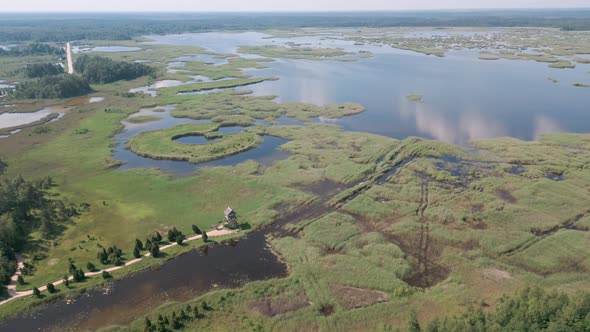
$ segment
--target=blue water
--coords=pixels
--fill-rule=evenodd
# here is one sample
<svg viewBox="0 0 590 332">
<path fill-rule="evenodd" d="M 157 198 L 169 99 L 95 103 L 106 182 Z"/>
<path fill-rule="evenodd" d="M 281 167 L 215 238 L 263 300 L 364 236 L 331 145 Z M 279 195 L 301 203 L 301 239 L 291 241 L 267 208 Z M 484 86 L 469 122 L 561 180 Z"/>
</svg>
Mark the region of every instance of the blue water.
<svg viewBox="0 0 590 332">
<path fill-rule="evenodd" d="M 280 149 L 281 145 L 285 144 L 288 140 L 272 136 L 263 136 L 263 142 L 254 148 L 238 154 L 221 159 L 196 164 L 182 161 L 164 160 L 157 160 L 139 156 L 125 148 L 129 138 L 145 131 L 150 131 L 163 129 L 186 123 L 207 123 L 211 121 L 207 120 L 195 120 L 184 118 L 175 118 L 170 115 L 170 111 L 174 109 L 174 104 L 150 109 L 144 109 L 134 116 L 143 115 L 150 115 L 160 117 L 158 121 L 136 124 L 123 122 L 126 126 L 125 130 L 115 136 L 117 144 L 113 150 L 113 157 L 123 163 L 118 169 L 123 170 L 138 168 L 152 168 L 159 169 L 165 172 L 183 176 L 194 174 L 194 172 L 203 167 L 226 166 L 232 166 L 250 160 L 256 160 L 262 167 L 270 166 L 276 161 L 286 159 L 290 154 Z M 234 126 L 229 127 L 221 127 L 217 130 L 223 134 L 232 134 L 244 130 L 244 127 Z M 190 136 L 181 139 L 191 140 L 200 137 L 204 139 L 202 136 Z M 157 108 L 165 110 L 163 112 L 154 112 Z"/>
<path fill-rule="evenodd" d="M 248 32 L 235 34 L 219 33 L 190 34 L 153 37 L 157 43 L 177 45 L 197 45 L 218 53 L 235 53 L 238 46 L 281 44 L 289 42 L 304 43 L 326 47 L 341 47 L 351 51 L 367 50 L 374 53 L 374 57 L 353 62 L 318 61 L 281 59 L 265 64 L 269 69 L 246 71 L 251 75 L 262 77 L 276 76 L 281 79 L 240 88 L 253 91 L 255 95 L 277 95 L 279 101 L 299 101 L 320 104 L 347 102 L 362 103 L 366 108 L 366 113 L 334 121 L 346 129 L 373 133 L 399 138 L 419 136 L 463 145 L 474 139 L 509 136 L 527 140 L 534 140 L 544 133 L 559 132 L 590 132 L 590 113 L 587 108 L 590 101 L 590 89 L 572 87 L 573 82 L 590 83 L 590 64 L 577 64 L 576 69 L 551 69 L 544 63 L 508 60 L 486 61 L 477 59 L 479 51 L 451 51 L 443 58 L 389 48 L 366 45 L 355 45 L 351 42 L 337 39 L 326 40 L 316 37 L 285 39 L 264 39 L 264 34 Z M 423 102 L 417 103 L 406 100 L 408 94 L 423 95 Z M 552 83 L 547 77 L 556 78 L 560 83 Z"/>
</svg>

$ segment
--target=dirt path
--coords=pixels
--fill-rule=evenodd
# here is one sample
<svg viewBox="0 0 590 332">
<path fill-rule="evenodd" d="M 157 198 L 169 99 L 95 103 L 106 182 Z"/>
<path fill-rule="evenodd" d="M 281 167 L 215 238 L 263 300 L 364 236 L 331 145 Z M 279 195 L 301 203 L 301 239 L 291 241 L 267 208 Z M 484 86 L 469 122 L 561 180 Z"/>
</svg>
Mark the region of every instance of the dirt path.
<svg viewBox="0 0 590 332">
<path fill-rule="evenodd" d="M 66 49 L 67 65 L 67 71 L 69 75 L 74 74 L 73 62 L 72 57 L 72 53 L 71 44 L 69 41 L 66 45 Z"/>
<path fill-rule="evenodd" d="M 20 292 L 16 291 L 17 281 L 18 278 L 24 265 L 22 257 L 17 255 L 18 268 L 16 273 L 11 278 L 11 283 L 7 286 L 8 292 L 11 297 L 1 302 L 0 305 L 7 303 L 15 299 L 26 296 L 33 295 L 33 291 L 29 290 Z M 110 272 L 118 270 L 134 264 L 151 255 L 150 253 L 146 253 L 142 257 L 131 260 L 125 263 L 124 265 L 111 267 L 106 269 L 94 272 L 89 272 L 85 273 L 85 277 L 95 276 L 103 273 L 103 271 Z M 235 233 L 236 231 L 223 229 L 225 230 L 214 230 L 206 233 L 210 237 L 216 237 L 223 236 Z M 177 243 L 172 243 L 159 248 L 162 251 L 178 245 Z M 193 241 L 202 238 L 202 235 L 196 235 L 185 240 L 185 242 Z M 62 284 L 65 280 L 61 279 L 53 282 L 55 286 Z M 38 287 L 39 291 L 44 291 L 48 288 L 46 286 Z M 73 277 L 69 276 L 68 280 L 73 280 Z"/>
</svg>

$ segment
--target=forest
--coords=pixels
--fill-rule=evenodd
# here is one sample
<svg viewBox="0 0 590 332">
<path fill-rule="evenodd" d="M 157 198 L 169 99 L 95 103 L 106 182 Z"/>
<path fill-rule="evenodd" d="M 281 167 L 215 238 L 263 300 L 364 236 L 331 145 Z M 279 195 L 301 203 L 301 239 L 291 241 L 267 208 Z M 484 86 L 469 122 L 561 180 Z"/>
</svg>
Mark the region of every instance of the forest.
<svg viewBox="0 0 590 332">
<path fill-rule="evenodd" d="M 140 36 L 154 34 L 167 34 L 189 32 L 201 32 L 213 30 L 255 30 L 275 28 L 327 27 L 414 27 L 418 26 L 449 27 L 527 27 L 532 26 L 558 28 L 565 30 L 590 30 L 590 10 L 547 10 L 525 11 L 511 10 L 492 10 L 488 11 L 450 12 L 444 11 L 371 12 L 361 13 L 319 13 L 303 15 L 299 13 L 267 14 L 260 13 L 240 14 L 206 14 L 198 13 L 150 14 L 117 14 L 85 15 L 60 14 L 49 17 L 38 14 L 0 14 L 0 42 L 19 42 L 26 41 L 49 42 L 61 42 L 79 40 L 129 40 Z"/>
<path fill-rule="evenodd" d="M 0 186 L 0 283 L 7 284 L 16 269 L 16 259 L 15 254 L 32 244 L 29 236 L 34 232 L 39 232 L 42 240 L 50 240 L 60 233 L 68 222 L 78 213 L 76 208 L 72 206 L 67 207 L 63 201 L 52 197 L 50 191 L 54 184 L 52 178 L 47 177 L 37 181 L 29 181 L 19 176 L 14 178 L 6 179 Z M 0 175 L 5 170 L 6 164 L 0 160 Z"/>
<path fill-rule="evenodd" d="M 22 69 L 26 77 L 31 78 L 36 78 L 48 76 L 58 75 L 64 73 L 64 68 L 60 64 L 48 63 L 34 63 L 28 65 Z"/>
<path fill-rule="evenodd" d="M 74 66 L 75 71 L 81 74 L 84 79 L 93 84 L 96 83 L 109 83 L 120 80 L 128 80 L 147 75 L 152 73 L 152 68 L 149 66 L 144 64 L 121 61 L 116 61 L 109 58 L 97 56 L 83 55 L 76 59 Z"/>
<path fill-rule="evenodd" d="M 493 331 L 590 331 L 590 293 L 581 293 L 570 296 L 563 293 L 545 291 L 540 288 L 526 288 L 513 297 L 506 296 L 501 298 L 494 312 L 487 312 L 481 309 L 475 309 L 471 308 L 462 315 L 435 320 L 422 329 L 414 316 L 410 319 L 407 331 L 412 332 L 424 331 L 433 332 L 468 331 L 476 332 Z"/>
<path fill-rule="evenodd" d="M 37 43 L 9 48 L 0 48 L 0 56 L 31 56 L 52 55 L 56 55 L 60 56 L 64 54 L 64 50 L 59 47 L 55 47 L 50 45 Z"/>
<path fill-rule="evenodd" d="M 58 76 L 47 76 L 39 79 L 26 81 L 19 83 L 12 94 L 15 99 L 52 99 L 76 97 L 90 93 L 92 90 L 87 80 L 78 75 L 60 75 Z"/>
</svg>

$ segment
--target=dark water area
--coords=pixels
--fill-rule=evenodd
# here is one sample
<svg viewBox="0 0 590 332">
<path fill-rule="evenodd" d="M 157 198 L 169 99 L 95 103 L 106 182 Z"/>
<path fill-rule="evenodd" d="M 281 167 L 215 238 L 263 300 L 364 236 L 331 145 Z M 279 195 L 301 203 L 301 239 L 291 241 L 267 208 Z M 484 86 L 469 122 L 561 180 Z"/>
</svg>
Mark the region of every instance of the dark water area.
<svg viewBox="0 0 590 332">
<path fill-rule="evenodd" d="M 135 273 L 123 279 L 114 281 L 107 289 L 98 289 L 87 292 L 70 303 L 64 300 L 42 305 L 34 314 L 15 317 L 0 323 L 0 332 L 27 331 L 69 331 L 92 330 L 111 325 L 128 323 L 136 319 L 144 317 L 147 312 L 168 301 L 187 301 L 212 290 L 239 287 L 250 281 L 287 277 L 287 267 L 270 249 L 266 240 L 266 236 L 280 237 L 292 235 L 283 226 L 312 218 L 316 218 L 330 211 L 324 204 L 342 190 L 342 185 L 328 181 L 324 181 L 311 187 L 300 189 L 323 194 L 319 199 L 305 206 L 283 214 L 276 222 L 261 229 L 252 231 L 236 241 L 210 246 L 205 250 L 194 250 L 174 258 L 155 269 L 149 269 Z"/>
<path fill-rule="evenodd" d="M 195 250 L 175 258 L 156 269 L 144 270 L 112 283 L 108 290 L 102 289 L 92 290 L 69 303 L 65 300 L 59 300 L 54 303 L 43 305 L 37 313 L 7 320 L 0 325 L 0 331 L 12 332 L 19 331 L 47 331 L 51 330 L 66 331 L 91 330 L 114 324 L 123 324 L 144 316 L 146 312 L 168 301 L 186 301 L 214 289 L 239 287 L 249 281 L 270 279 L 287 276 L 286 266 L 267 248 L 265 236 L 269 231 L 256 231 L 249 234 L 233 245 L 216 245 L 208 249 L 205 253 Z"/>
</svg>

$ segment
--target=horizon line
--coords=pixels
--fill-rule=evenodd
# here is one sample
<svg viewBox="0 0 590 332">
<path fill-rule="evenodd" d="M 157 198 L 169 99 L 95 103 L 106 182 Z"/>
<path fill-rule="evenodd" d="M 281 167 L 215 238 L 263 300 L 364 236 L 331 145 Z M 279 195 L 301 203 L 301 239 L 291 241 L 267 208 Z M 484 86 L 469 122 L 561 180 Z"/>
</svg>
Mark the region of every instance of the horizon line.
<svg viewBox="0 0 590 332">
<path fill-rule="evenodd" d="M 156 14 L 160 13 L 179 14 L 212 14 L 235 13 L 379 13 L 412 12 L 422 12 L 445 11 L 451 12 L 466 11 L 494 11 L 503 10 L 516 11 L 545 10 L 549 11 L 556 10 L 590 10 L 590 5 L 587 7 L 516 7 L 512 8 L 500 7 L 478 8 L 442 8 L 420 9 L 397 9 L 345 10 L 281 10 L 235 11 L 228 10 L 204 11 L 171 11 L 165 10 L 143 11 L 131 10 L 109 11 L 64 11 L 60 10 L 52 11 L 0 11 L 0 15 L 7 14 L 85 14 L 89 13 L 102 14 L 130 13 L 145 14 Z"/>
</svg>

